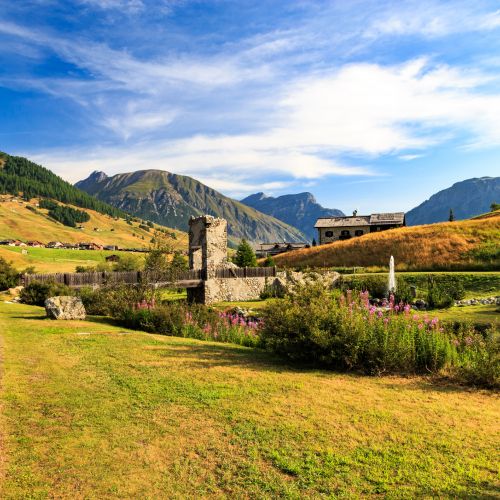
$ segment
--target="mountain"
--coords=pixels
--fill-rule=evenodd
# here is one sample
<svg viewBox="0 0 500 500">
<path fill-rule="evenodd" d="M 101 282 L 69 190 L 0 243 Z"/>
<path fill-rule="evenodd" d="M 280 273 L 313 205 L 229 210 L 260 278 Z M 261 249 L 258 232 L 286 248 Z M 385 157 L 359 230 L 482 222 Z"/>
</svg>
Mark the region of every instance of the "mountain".
<svg viewBox="0 0 500 500">
<path fill-rule="evenodd" d="M 405 227 L 367 234 L 363 236 L 346 240 L 281 254 L 274 257 L 276 264 L 281 267 L 300 268 L 329 267 L 388 267 L 390 256 L 394 256 L 396 268 L 406 271 L 457 270 L 498 270 L 500 265 L 500 255 L 498 249 L 498 233 L 500 229 L 500 211 L 468 220 L 448 222 L 412 227 Z"/>
<path fill-rule="evenodd" d="M 307 192 L 296 194 L 283 195 L 275 198 L 266 195 L 261 192 L 249 196 L 242 200 L 242 203 L 274 217 L 301 230 L 311 240 L 317 236 L 314 227 L 316 220 L 320 217 L 327 217 L 344 216 L 343 212 L 337 209 L 330 209 L 322 207 L 316 200 L 312 194 Z"/>
<path fill-rule="evenodd" d="M 189 218 L 206 213 L 218 217 L 225 218 L 228 222 L 228 238 L 233 245 L 243 237 L 252 242 L 270 242 L 281 241 L 296 242 L 306 240 L 306 236 L 297 229 L 279 220 L 223 195 L 213 189 L 190 177 L 159 170 L 145 170 L 129 173 L 119 174 L 109 177 L 102 172 L 94 172 L 86 179 L 76 183 L 76 187 L 118 208 L 142 218 L 183 230 L 187 230 Z"/>
<path fill-rule="evenodd" d="M 452 209 L 455 217 L 458 220 L 466 219 L 489 211 L 491 203 L 500 201 L 500 177 L 483 177 L 481 178 L 474 178 L 455 183 L 450 187 L 435 194 L 418 206 L 406 213 L 406 220 L 408 225 L 416 225 L 447 221 L 449 217 L 450 209 Z"/>
<path fill-rule="evenodd" d="M 49 170 L 23 157 L 13 156 L 0 152 L 0 194 L 22 195 L 25 199 L 40 197 L 48 198 L 79 207 L 91 209 L 101 213 L 113 216 L 125 216 L 120 210 L 93 197 L 69 183 L 65 181 Z"/>
</svg>

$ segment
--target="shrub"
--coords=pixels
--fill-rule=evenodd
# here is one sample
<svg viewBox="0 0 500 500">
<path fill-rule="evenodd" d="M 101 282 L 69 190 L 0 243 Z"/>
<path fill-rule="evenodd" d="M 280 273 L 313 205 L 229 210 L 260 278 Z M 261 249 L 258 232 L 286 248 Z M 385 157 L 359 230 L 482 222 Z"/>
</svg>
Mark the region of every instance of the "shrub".
<svg viewBox="0 0 500 500">
<path fill-rule="evenodd" d="M 382 298 L 387 296 L 388 290 L 388 280 L 387 275 L 378 276 L 362 275 L 360 276 L 354 275 L 346 279 L 342 277 L 338 284 L 343 291 L 351 290 L 362 291 L 368 291 L 372 298 Z M 399 276 L 398 278 L 398 286 L 399 284 Z"/>
<path fill-rule="evenodd" d="M 264 261 L 263 264 L 264 267 L 273 267 L 275 266 L 275 262 L 272 256 L 270 255 L 268 255 Z"/>
<path fill-rule="evenodd" d="M 18 274 L 14 267 L 13 267 L 11 263 L 7 262 L 4 258 L 0 257 L 0 291 L 5 290 L 17 286 L 18 282 Z"/>
<path fill-rule="evenodd" d="M 465 296 L 465 292 L 463 284 L 457 277 L 447 275 L 446 280 L 440 280 L 433 276 L 428 276 L 427 297 L 427 301 L 430 308 L 444 308 L 452 306 L 455 300 L 460 300 Z"/>
<path fill-rule="evenodd" d="M 80 297 L 88 314 L 95 315 L 110 316 L 119 319 L 126 315 L 128 310 L 132 308 L 138 303 L 144 300 L 148 297 L 148 291 L 139 285 L 135 286 L 122 284 L 104 286 L 95 290 L 90 287 L 82 287 L 77 293 Z"/>
<path fill-rule="evenodd" d="M 222 342 L 229 342 L 246 346 L 256 347 L 260 342 L 258 332 L 259 325 L 256 321 L 246 320 L 237 315 L 217 311 L 202 305 L 189 305 L 179 302 L 170 302 L 158 306 L 144 301 L 133 308 L 126 310 L 120 319 L 123 325 L 133 329 L 138 329 L 153 333 Z"/>
<path fill-rule="evenodd" d="M 361 370 L 367 373 L 415 373 L 434 372 L 451 363 L 457 351 L 437 320 L 424 319 L 419 316 L 410 317 L 410 308 L 392 302 L 387 313 L 368 304 L 368 293 L 353 294 L 349 292 L 337 299 L 320 286 L 312 285 L 301 287 L 281 301 L 273 301 L 265 308 L 262 332 L 262 341 L 267 348 L 293 359 L 310 363 L 319 363 L 336 369 Z"/>
<path fill-rule="evenodd" d="M 46 299 L 55 296 L 64 296 L 73 295 L 72 289 L 61 283 L 49 282 L 45 283 L 34 281 L 21 290 L 20 297 L 21 301 L 26 304 L 42 306 L 44 305 Z"/>
</svg>

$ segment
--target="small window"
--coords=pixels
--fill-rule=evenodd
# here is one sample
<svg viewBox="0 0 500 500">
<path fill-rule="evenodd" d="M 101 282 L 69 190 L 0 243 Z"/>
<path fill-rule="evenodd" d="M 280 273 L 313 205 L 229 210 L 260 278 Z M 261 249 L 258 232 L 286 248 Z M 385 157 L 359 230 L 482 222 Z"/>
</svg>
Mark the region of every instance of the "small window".
<svg viewBox="0 0 500 500">
<path fill-rule="evenodd" d="M 363 230 L 355 230 L 355 236 L 362 236 L 364 234 Z"/>
<path fill-rule="evenodd" d="M 342 230 L 341 233 L 342 236 L 350 236 L 350 231 L 348 230 Z"/>
<path fill-rule="evenodd" d="M 329 237 L 327 238 L 333 237 L 333 231 L 326 231 L 325 233 L 325 237 Z"/>
</svg>

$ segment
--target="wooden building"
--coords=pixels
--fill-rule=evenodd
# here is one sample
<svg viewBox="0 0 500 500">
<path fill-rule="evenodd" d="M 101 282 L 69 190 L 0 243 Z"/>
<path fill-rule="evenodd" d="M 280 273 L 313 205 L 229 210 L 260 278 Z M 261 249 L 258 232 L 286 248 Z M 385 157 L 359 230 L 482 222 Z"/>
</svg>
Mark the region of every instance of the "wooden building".
<svg viewBox="0 0 500 500">
<path fill-rule="evenodd" d="M 389 213 L 378 213 L 364 216 L 356 214 L 356 211 L 352 216 L 319 218 L 316 222 L 315 227 L 318 231 L 318 243 L 322 244 L 349 239 L 353 237 L 358 237 L 370 233 L 405 226 L 405 215 L 403 212 Z"/>
<path fill-rule="evenodd" d="M 311 246 L 306 243 L 290 243 L 285 242 L 281 243 L 263 243 L 259 245 L 256 249 L 256 256 L 259 258 L 270 256 L 273 256 L 290 251 L 304 248 L 308 248 Z"/>
</svg>

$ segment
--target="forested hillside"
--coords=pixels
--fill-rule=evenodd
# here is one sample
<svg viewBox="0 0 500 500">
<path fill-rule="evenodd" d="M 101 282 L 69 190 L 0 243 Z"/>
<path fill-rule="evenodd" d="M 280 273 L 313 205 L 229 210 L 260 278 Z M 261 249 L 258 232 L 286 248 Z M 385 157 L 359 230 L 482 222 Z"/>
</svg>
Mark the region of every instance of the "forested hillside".
<svg viewBox="0 0 500 500">
<path fill-rule="evenodd" d="M 23 157 L 13 156 L 0 152 L 0 194 L 22 195 L 25 199 L 40 197 L 49 198 L 83 208 L 91 209 L 101 213 L 116 216 L 125 216 L 121 210 L 93 197 L 62 179 L 49 170 Z"/>
</svg>

